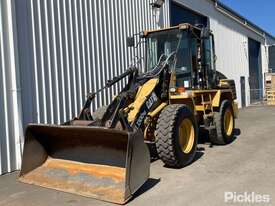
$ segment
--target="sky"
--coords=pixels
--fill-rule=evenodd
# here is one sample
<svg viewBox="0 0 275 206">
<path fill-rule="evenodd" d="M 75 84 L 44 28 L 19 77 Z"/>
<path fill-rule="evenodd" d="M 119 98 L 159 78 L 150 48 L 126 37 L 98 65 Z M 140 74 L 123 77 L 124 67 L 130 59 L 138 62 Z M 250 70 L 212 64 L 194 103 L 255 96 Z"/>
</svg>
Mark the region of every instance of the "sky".
<svg viewBox="0 0 275 206">
<path fill-rule="evenodd" d="M 221 0 L 219 1 L 223 3 L 249 20 L 267 32 L 275 36 L 275 0 Z"/>
</svg>

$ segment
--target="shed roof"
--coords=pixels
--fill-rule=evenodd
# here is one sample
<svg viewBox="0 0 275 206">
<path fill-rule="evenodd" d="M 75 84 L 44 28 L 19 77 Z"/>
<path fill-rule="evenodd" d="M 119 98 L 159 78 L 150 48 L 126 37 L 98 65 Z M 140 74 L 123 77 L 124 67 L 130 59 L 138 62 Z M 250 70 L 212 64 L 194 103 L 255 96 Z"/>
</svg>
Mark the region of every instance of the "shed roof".
<svg viewBox="0 0 275 206">
<path fill-rule="evenodd" d="M 222 3 L 218 0 L 212 0 L 214 3 L 225 11 L 229 13 L 229 14 L 233 16 L 243 23 L 243 24 L 248 26 L 254 29 L 260 33 L 267 36 L 271 38 L 275 41 L 275 36 L 274 36 L 268 32 L 264 30 L 260 27 L 253 23 L 249 20 L 243 16 L 226 5 Z"/>
</svg>

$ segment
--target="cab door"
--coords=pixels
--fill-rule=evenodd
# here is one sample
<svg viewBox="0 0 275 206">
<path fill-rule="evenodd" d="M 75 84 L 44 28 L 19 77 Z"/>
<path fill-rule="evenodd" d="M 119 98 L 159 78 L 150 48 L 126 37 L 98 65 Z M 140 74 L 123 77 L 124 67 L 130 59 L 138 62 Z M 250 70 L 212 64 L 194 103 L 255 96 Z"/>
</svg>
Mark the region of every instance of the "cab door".
<svg viewBox="0 0 275 206">
<path fill-rule="evenodd" d="M 204 38 L 203 41 L 203 66 L 205 69 L 205 76 L 207 87 L 208 88 L 210 89 L 215 87 L 216 85 L 216 68 L 215 64 L 216 58 L 215 52 L 214 37 L 211 33 L 208 38 Z"/>
</svg>

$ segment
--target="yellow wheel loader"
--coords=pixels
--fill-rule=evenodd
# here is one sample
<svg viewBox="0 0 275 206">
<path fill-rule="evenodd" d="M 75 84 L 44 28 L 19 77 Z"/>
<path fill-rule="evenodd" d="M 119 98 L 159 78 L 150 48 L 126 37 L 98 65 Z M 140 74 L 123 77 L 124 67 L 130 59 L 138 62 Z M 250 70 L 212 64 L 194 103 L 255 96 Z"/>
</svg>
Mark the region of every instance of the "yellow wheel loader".
<svg viewBox="0 0 275 206">
<path fill-rule="evenodd" d="M 146 72 L 141 73 L 137 66 L 131 66 L 122 74 L 109 81 L 103 89 L 108 88 L 124 78 L 128 78 L 127 84 L 113 100 L 110 104 L 91 114 L 90 105 L 98 92 L 89 94 L 86 102 L 79 116 L 61 125 L 53 125 L 31 124 L 26 128 L 22 167 L 18 178 L 22 182 L 32 184 L 121 204 L 126 203 L 141 186 L 145 183 L 149 176 L 150 162 L 149 150 L 146 144 L 154 144 L 160 158 L 166 166 L 177 168 L 183 167 L 191 163 L 196 153 L 199 127 L 203 127 L 210 133 L 210 141 L 214 144 L 227 144 L 233 141 L 233 132 L 238 111 L 234 81 L 223 78 L 215 68 L 214 36 L 208 29 L 196 27 L 188 24 L 181 25 L 165 29 L 143 32 L 141 36 L 146 41 L 146 53 L 145 58 Z"/>
</svg>

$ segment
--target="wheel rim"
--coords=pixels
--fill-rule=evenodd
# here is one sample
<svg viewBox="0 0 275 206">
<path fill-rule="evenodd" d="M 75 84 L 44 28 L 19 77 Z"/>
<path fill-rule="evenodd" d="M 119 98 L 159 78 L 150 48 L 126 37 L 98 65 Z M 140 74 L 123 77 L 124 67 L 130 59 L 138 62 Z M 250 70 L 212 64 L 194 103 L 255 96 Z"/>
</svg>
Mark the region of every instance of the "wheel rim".
<svg viewBox="0 0 275 206">
<path fill-rule="evenodd" d="M 181 123 L 180 125 L 179 132 L 179 141 L 182 152 L 187 154 L 188 153 L 192 150 L 194 142 L 195 136 L 195 132 L 194 127 L 192 121 L 188 119 L 184 119 Z"/>
<path fill-rule="evenodd" d="M 224 129 L 227 136 L 230 136 L 232 134 L 233 128 L 233 116 L 230 108 L 229 108 L 225 111 L 224 120 Z"/>
</svg>

